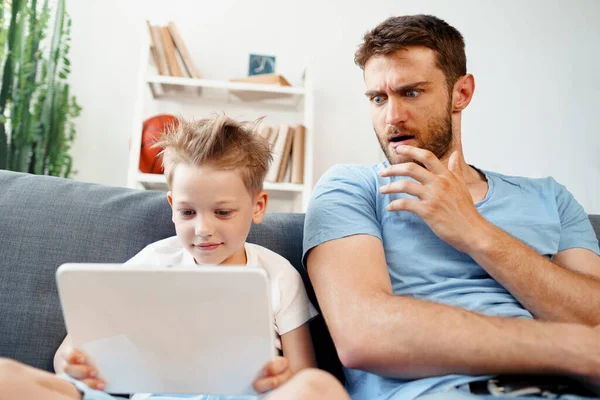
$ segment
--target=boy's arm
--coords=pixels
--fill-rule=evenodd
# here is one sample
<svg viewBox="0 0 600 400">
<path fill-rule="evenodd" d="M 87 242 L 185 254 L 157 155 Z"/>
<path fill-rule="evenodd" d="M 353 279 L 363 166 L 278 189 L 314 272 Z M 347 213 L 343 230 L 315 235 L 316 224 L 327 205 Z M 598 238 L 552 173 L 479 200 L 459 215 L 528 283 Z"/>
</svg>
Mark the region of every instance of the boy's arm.
<svg viewBox="0 0 600 400">
<path fill-rule="evenodd" d="M 283 356 L 289 360 L 289 365 L 291 370 L 294 374 L 305 368 L 313 368 L 317 366 L 308 322 L 307 322 L 295 329 L 282 335 L 281 337 Z"/>
<path fill-rule="evenodd" d="M 265 366 L 260 374 L 253 383 L 254 389 L 259 393 L 264 393 L 277 388 L 284 383 L 292 378 L 292 376 L 301 370 L 316 367 L 316 363 L 308 323 L 307 322 L 295 329 L 284 334 L 281 337 L 283 357 L 276 357 Z"/>
</svg>

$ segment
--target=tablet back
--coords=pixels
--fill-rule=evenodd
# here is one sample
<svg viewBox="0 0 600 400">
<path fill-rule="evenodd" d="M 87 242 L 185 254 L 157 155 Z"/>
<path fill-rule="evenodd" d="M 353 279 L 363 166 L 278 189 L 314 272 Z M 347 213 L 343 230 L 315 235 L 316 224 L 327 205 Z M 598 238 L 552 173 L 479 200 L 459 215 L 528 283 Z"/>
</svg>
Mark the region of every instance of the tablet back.
<svg viewBox="0 0 600 400">
<path fill-rule="evenodd" d="M 261 267 L 237 266 L 175 267 L 162 269 L 133 267 L 111 264 L 63 264 L 57 271 L 57 281 L 66 324 L 74 348 L 84 351 L 98 368 L 99 374 L 107 383 L 106 391 L 113 393 L 181 393 L 238 395 L 255 393 L 250 385 L 262 368 L 275 354 L 274 334 L 269 281 L 265 271 Z"/>
</svg>

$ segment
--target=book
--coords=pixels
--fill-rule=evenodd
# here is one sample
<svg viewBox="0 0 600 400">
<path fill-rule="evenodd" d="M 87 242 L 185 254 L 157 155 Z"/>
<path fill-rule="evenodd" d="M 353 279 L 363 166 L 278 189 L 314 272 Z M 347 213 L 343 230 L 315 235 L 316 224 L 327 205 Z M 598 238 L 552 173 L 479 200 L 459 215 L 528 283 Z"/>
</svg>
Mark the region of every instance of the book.
<svg viewBox="0 0 600 400">
<path fill-rule="evenodd" d="M 283 153 L 286 147 L 288 138 L 289 137 L 290 127 L 285 124 L 281 124 L 279 127 L 276 138 L 274 140 L 272 148 L 273 156 L 273 161 L 265 179 L 265 180 L 273 182 L 277 182 L 277 180 L 283 156 Z"/>
<path fill-rule="evenodd" d="M 286 138 L 285 145 L 282 151 L 281 164 L 280 162 L 279 171 L 277 177 L 277 182 L 283 182 L 287 171 L 290 159 L 293 140 L 294 133 L 294 129 L 288 127 L 286 134 Z"/>
<path fill-rule="evenodd" d="M 200 79 L 203 77 L 198 71 L 195 66 L 190 56 L 186 46 L 174 22 L 170 21 L 168 24 L 168 29 L 174 42 L 176 48 L 182 60 L 182 63 L 189 76 L 193 78 Z"/>
<path fill-rule="evenodd" d="M 304 170 L 305 146 L 305 127 L 302 125 L 297 125 L 294 129 L 292 149 L 292 168 L 291 182 L 297 184 L 304 184 Z"/>
<path fill-rule="evenodd" d="M 160 27 L 160 31 L 164 48 L 164 54 L 165 54 L 169 72 L 171 76 L 178 77 L 182 77 L 183 75 L 179 66 L 175 52 L 175 47 L 174 43 L 168 28 L 164 26 Z"/>
<path fill-rule="evenodd" d="M 149 29 L 150 33 L 151 43 L 151 51 L 153 55 L 154 59 L 159 75 L 163 75 L 168 76 L 169 74 L 166 58 L 164 52 L 164 48 L 160 32 L 160 28 L 158 26 L 152 25 L 147 20 L 147 25 Z"/>
<path fill-rule="evenodd" d="M 146 24 L 148 29 L 149 38 L 149 42 L 151 54 L 154 62 L 154 64 L 158 72 L 159 64 L 158 56 L 156 52 L 156 47 L 155 47 L 152 35 L 152 26 L 148 20 L 146 20 Z"/>
<path fill-rule="evenodd" d="M 287 166 L 285 175 L 282 181 L 284 183 L 291 183 L 292 165 L 292 161 L 291 156 L 288 162 L 288 166 Z"/>
<path fill-rule="evenodd" d="M 270 130 L 268 138 L 269 146 L 272 152 L 273 150 L 276 140 L 278 136 L 278 127 L 276 127 L 270 126 Z"/>
<path fill-rule="evenodd" d="M 271 126 L 267 125 L 261 125 L 261 126 L 258 131 L 258 134 L 262 137 L 268 142 L 269 142 L 269 137 L 271 136 L 273 129 Z"/>
</svg>

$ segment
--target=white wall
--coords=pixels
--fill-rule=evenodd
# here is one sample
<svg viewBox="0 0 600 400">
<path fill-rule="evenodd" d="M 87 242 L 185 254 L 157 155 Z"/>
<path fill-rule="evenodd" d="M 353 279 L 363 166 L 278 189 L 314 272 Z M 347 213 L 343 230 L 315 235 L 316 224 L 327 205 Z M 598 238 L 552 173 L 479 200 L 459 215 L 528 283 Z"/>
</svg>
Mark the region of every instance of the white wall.
<svg viewBox="0 0 600 400">
<path fill-rule="evenodd" d="M 126 0 L 70 0 L 67 7 L 73 19 L 72 64 L 72 86 L 84 111 L 77 122 L 78 137 L 73 150 L 78 180 L 125 186 L 127 170 L 127 140 L 132 128 L 132 115 L 136 93 L 140 48 L 145 32 L 145 18 L 157 23 L 175 20 L 199 68 L 208 78 L 227 79 L 246 75 L 248 53 L 273 54 L 277 56 L 277 70 L 295 84 L 299 84 L 302 65 L 310 60 L 316 93 L 315 104 L 315 179 L 333 164 L 345 162 L 376 164 L 382 157 L 371 128 L 360 69 L 353 64 L 353 54 L 364 32 L 391 15 L 429 13 L 441 17 L 461 31 L 467 42 L 468 70 L 476 76 L 477 89 L 473 101 L 464 114 L 463 135 L 467 161 L 479 167 L 504 173 L 534 177 L 552 175 L 570 189 L 589 212 L 600 213 L 600 2 L 593 0 L 560 1 L 540 0 L 469 0 L 449 2 L 443 0 L 417 1 L 378 0 L 349 2 L 341 0 L 211 0 Z"/>
</svg>

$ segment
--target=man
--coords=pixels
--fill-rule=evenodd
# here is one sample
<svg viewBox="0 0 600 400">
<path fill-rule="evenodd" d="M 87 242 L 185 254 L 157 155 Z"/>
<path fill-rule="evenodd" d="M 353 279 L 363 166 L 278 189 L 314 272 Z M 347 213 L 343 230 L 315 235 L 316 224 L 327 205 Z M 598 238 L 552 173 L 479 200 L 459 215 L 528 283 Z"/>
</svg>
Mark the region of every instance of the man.
<svg viewBox="0 0 600 400">
<path fill-rule="evenodd" d="M 307 213 L 304 240 L 304 259 L 324 316 L 346 372 L 346 387 L 353 399 L 467 398 L 483 395 L 592 394 L 577 382 L 551 377 L 528 382 L 531 374 L 574 376 L 587 386 L 600 384 L 600 262 L 598 244 L 587 215 L 572 195 L 553 179 L 525 179 L 484 171 L 467 164 L 461 150 L 461 117 L 472 98 L 475 86 L 473 76 L 467 73 L 463 38 L 457 30 L 434 16 L 419 15 L 390 18 L 366 34 L 354 60 L 363 70 L 374 129 L 387 161 L 372 168 L 353 165 L 335 166 L 317 184 Z M 490 379 L 499 374 L 518 374 Z"/>
</svg>

